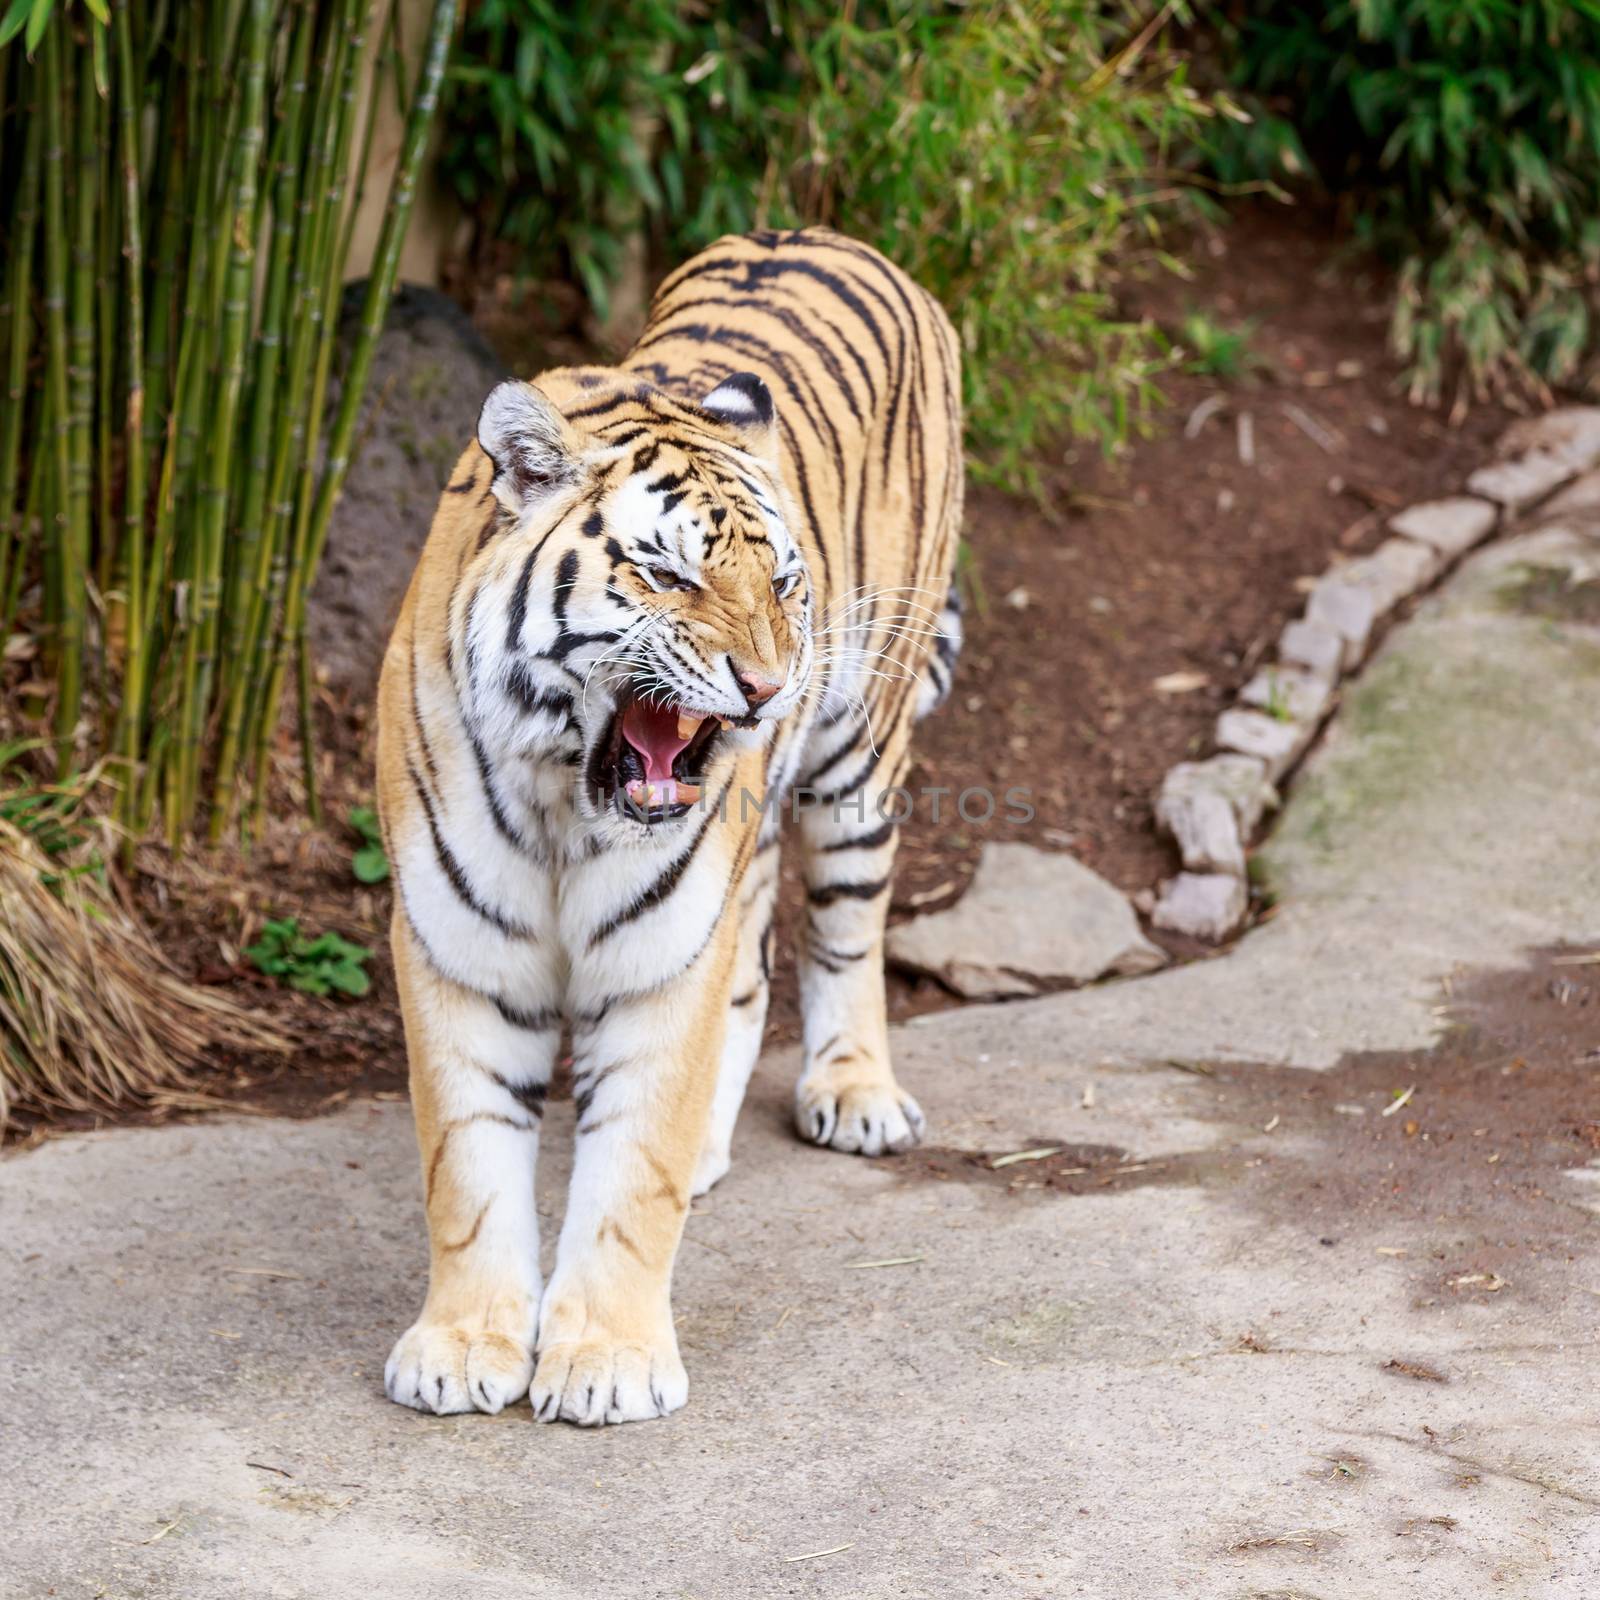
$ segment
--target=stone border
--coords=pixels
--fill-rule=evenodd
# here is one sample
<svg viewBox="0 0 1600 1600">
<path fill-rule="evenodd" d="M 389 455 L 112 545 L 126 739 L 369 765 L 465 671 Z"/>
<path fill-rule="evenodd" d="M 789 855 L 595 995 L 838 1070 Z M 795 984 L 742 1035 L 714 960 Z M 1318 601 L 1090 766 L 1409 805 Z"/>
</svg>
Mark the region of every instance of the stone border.
<svg viewBox="0 0 1600 1600">
<path fill-rule="evenodd" d="M 1364 662 L 1379 631 L 1402 603 L 1431 588 L 1467 554 L 1575 478 L 1600 464 L 1600 407 L 1565 407 L 1514 424 L 1500 440 L 1494 460 L 1470 474 L 1463 493 L 1414 505 L 1388 519 L 1390 537 L 1368 556 L 1334 564 L 1313 584 L 1302 616 L 1285 625 L 1278 642 L 1277 663 L 1258 671 L 1216 721 L 1217 754 L 1204 761 L 1179 763 L 1166 773 L 1154 805 L 1157 825 L 1177 843 L 1184 868 L 1146 900 L 1154 927 L 1217 943 L 1244 927 L 1250 904 L 1246 852 L 1267 811 L 1278 805 L 1278 787 L 1303 758 L 1337 704 L 1340 681 Z"/>
</svg>

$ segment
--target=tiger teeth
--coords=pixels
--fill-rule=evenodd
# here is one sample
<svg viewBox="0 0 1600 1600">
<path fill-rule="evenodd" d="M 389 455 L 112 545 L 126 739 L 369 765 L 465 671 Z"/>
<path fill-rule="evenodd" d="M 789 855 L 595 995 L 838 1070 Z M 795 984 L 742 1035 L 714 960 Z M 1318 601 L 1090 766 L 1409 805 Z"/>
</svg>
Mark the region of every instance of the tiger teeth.
<svg viewBox="0 0 1600 1600">
<path fill-rule="evenodd" d="M 677 721 L 677 735 L 680 740 L 688 741 L 693 738 L 705 719 L 685 712 L 680 712 Z"/>
<path fill-rule="evenodd" d="M 699 801 L 701 793 L 700 786 L 671 779 L 658 781 L 631 780 L 626 786 L 626 794 L 631 806 L 645 812 L 658 807 L 671 807 L 677 805 L 692 806 Z"/>
</svg>

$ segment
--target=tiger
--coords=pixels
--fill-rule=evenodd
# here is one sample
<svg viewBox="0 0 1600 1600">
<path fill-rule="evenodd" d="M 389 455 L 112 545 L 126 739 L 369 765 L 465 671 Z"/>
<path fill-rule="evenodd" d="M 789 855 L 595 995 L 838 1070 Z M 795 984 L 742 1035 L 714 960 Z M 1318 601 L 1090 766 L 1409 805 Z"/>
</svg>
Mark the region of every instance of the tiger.
<svg viewBox="0 0 1600 1600">
<path fill-rule="evenodd" d="M 384 1367 L 388 1398 L 435 1414 L 496 1411 L 526 1395 L 537 1418 L 591 1426 L 656 1418 L 679 1409 L 689 1393 L 669 1296 L 689 1203 L 729 1171 L 733 1128 L 761 1043 L 772 971 L 780 836 L 797 835 L 807 903 L 800 964 L 803 1057 L 792 1113 L 801 1139 L 875 1157 L 918 1142 L 926 1119 L 891 1070 L 884 977 L 885 925 L 914 724 L 946 695 L 962 632 L 953 579 L 963 503 L 961 356 L 953 326 L 934 298 L 872 247 L 828 229 L 724 237 L 663 280 L 636 344 L 615 366 L 569 366 L 494 387 L 446 485 L 386 652 L 378 692 L 377 795 L 395 886 L 392 936 L 430 1248 L 426 1301 Z M 542 1115 L 562 1053 L 569 1052 L 575 1164 L 550 1278 L 542 1284 L 533 1174 Z"/>
</svg>

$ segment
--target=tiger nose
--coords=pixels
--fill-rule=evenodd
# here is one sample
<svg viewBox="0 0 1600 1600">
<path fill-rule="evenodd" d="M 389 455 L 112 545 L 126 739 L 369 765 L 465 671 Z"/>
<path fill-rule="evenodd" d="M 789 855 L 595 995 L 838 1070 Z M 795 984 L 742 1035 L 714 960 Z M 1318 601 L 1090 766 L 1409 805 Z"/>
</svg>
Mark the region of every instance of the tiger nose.
<svg viewBox="0 0 1600 1600">
<path fill-rule="evenodd" d="M 734 675 L 738 686 L 747 699 L 747 703 L 753 708 L 766 702 L 779 692 L 782 684 L 746 674 L 736 669 Z"/>
</svg>

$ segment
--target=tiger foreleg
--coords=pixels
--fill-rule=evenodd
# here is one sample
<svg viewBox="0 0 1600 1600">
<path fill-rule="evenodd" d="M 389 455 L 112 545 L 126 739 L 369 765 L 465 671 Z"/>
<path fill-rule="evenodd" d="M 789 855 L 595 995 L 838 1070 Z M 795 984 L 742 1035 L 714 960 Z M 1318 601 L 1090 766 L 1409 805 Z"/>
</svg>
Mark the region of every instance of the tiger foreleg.
<svg viewBox="0 0 1600 1600">
<path fill-rule="evenodd" d="M 592 1425 L 650 1419 L 682 1407 L 689 1391 L 669 1304 L 671 1274 L 709 1121 L 730 990 L 733 920 L 730 916 L 686 974 L 646 996 L 609 1002 L 589 1018 L 575 1017 L 573 1083 L 577 1120 L 574 1171 L 554 1270 L 544 1295 L 530 1399 L 538 1419 Z"/>
<path fill-rule="evenodd" d="M 748 872 L 742 892 L 732 988 L 707 1135 L 690 1189 L 693 1196 L 703 1195 L 727 1173 L 731 1164 L 731 1143 L 736 1121 L 760 1050 L 768 1007 L 773 939 L 773 918 L 779 880 L 779 842 L 775 832 L 757 853 Z"/>
<path fill-rule="evenodd" d="M 430 1250 L 429 1287 L 421 1315 L 396 1344 L 385 1368 L 386 1392 L 396 1402 L 440 1414 L 476 1410 L 493 1413 L 522 1396 L 529 1382 L 540 1289 L 534 1174 L 539 1125 L 559 1033 L 556 1021 L 511 1010 L 451 982 L 432 967 L 402 915 L 396 916 L 392 938 L 411 1068 L 411 1091 L 423 1172 Z"/>
</svg>

